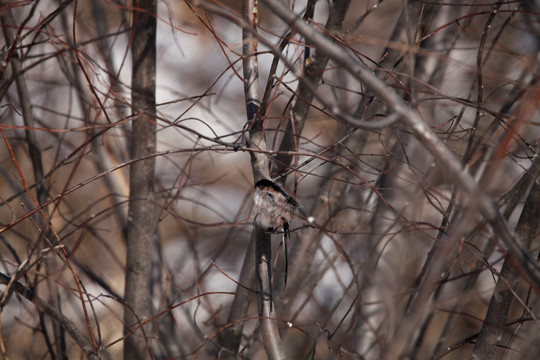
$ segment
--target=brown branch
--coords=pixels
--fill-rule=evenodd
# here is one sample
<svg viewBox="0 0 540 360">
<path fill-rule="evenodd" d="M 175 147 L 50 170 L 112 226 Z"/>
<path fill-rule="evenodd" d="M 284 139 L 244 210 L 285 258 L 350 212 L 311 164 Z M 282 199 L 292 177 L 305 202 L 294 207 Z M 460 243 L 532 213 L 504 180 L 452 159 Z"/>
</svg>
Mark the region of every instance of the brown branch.
<svg viewBox="0 0 540 360">
<path fill-rule="evenodd" d="M 132 327 L 151 317 L 151 273 L 152 243 L 155 232 L 156 221 L 154 184 L 155 158 L 151 158 L 133 163 L 130 168 L 130 191 L 128 216 L 125 300 L 127 306 L 124 314 L 125 334 L 130 333 Z M 146 1 L 139 0 L 134 3 L 133 20 L 133 28 L 131 37 L 132 55 L 132 111 L 134 116 L 132 124 L 131 157 L 135 158 L 155 153 L 156 149 L 155 100 L 156 82 L 156 20 L 157 4 L 156 0 Z M 137 332 L 126 338 L 124 345 L 124 359 L 143 359 L 152 357 L 148 341 L 142 328 L 143 339 Z"/>
<path fill-rule="evenodd" d="M 504 262 L 497 282 L 477 341 L 474 347 L 471 355 L 471 359 L 493 359 L 497 347 L 502 338 L 509 312 L 515 295 L 514 295 L 521 275 L 515 267 L 514 261 L 511 257 L 507 257 Z M 525 246 L 529 247 L 536 236 L 540 225 L 538 219 L 540 216 L 540 186 L 536 180 L 540 167 L 536 160 L 532 166 L 527 175 L 529 181 L 533 183 L 532 187 L 526 200 L 516 227 L 516 232 L 524 242 Z M 535 154 L 535 160 L 538 159 L 538 154 Z M 525 115 L 531 116 L 530 112 Z"/>
<path fill-rule="evenodd" d="M 269 178 L 269 158 L 266 153 L 266 142 L 264 134 L 264 117 L 260 112 L 259 76 L 258 63 L 256 55 L 258 46 L 257 38 L 253 34 L 257 32 L 259 18 L 257 0 L 245 0 L 242 7 L 243 17 L 246 26 L 242 30 L 243 46 L 243 62 L 244 86 L 246 113 L 249 130 L 247 141 L 248 148 L 261 151 L 254 151 L 250 153 L 254 184 L 260 180 Z M 263 244 L 270 244 L 271 239 L 269 234 L 254 230 L 250 243 L 245 256 L 239 280 L 240 284 L 251 285 L 257 277 L 258 301 L 262 327 L 262 336 L 269 358 L 274 359 L 285 358 L 275 322 L 269 319 L 276 317 L 271 295 L 270 271 L 265 268 L 270 265 L 271 253 L 271 247 L 264 247 Z M 243 286 L 238 285 L 228 318 L 228 323 L 233 324 L 225 329 L 222 344 L 228 351 L 222 352 L 222 358 L 234 358 L 241 341 L 244 322 L 236 321 L 246 316 L 251 298 L 251 294 Z"/>
<path fill-rule="evenodd" d="M 286 359 L 284 352 L 282 343 L 277 326 L 275 308 L 273 305 L 273 301 L 271 277 L 271 235 L 261 230 L 259 227 L 255 226 L 256 237 L 257 237 L 255 256 L 256 260 L 256 274 L 258 294 L 258 312 L 261 319 L 261 331 L 266 351 L 269 359 L 274 360 L 282 360 Z"/>
<path fill-rule="evenodd" d="M 288 309 L 298 293 L 312 263 L 321 238 L 324 233 L 318 229 L 306 229 L 301 233 L 301 237 L 293 243 L 291 250 L 291 264 L 294 264 L 290 277 L 291 283 L 284 293 L 281 279 L 284 277 L 279 277 L 277 286 L 279 298 L 276 303 L 280 305 L 278 311 L 283 314 L 288 314 Z M 291 117 L 286 129 L 276 160 L 274 172 L 279 176 L 283 176 L 291 165 L 294 155 L 293 151 L 297 150 L 298 138 L 302 131 L 315 94 L 301 82 L 296 93 L 297 98 L 293 106 Z M 332 215 L 320 210 L 327 207 L 333 210 L 338 209 L 344 195 L 348 182 L 344 181 L 335 185 L 331 191 L 334 196 L 317 196 L 315 202 L 311 208 L 310 214 L 321 214 L 313 220 L 315 224 L 325 224 Z M 317 51 L 313 56 L 312 60 L 306 67 L 305 76 L 315 89 L 320 85 L 323 74 L 330 58 L 324 53 Z M 326 32 L 332 34 L 341 30 L 342 24 L 350 4 L 349 0 L 333 2 L 329 10 L 329 15 L 325 27 Z M 322 195 L 330 188 L 331 181 L 326 181 L 320 190 Z M 328 178 L 337 170 L 330 166 L 327 174 Z M 359 141 L 354 144 L 359 145 L 363 143 Z"/>
<path fill-rule="evenodd" d="M 0 272 L 0 283 L 6 285 L 11 284 L 11 288 L 16 292 L 30 301 L 41 311 L 49 316 L 57 322 L 64 330 L 68 332 L 75 341 L 84 352 L 86 356 L 89 360 L 99 360 L 101 357 L 96 353 L 93 345 L 83 336 L 74 323 L 51 305 L 39 297 L 31 290 L 16 281 L 12 283 L 11 278 Z"/>
<path fill-rule="evenodd" d="M 244 0 L 242 10 L 244 20 L 251 26 L 244 28 L 242 32 L 243 42 L 243 62 L 245 99 L 248 123 L 250 127 L 248 143 L 248 147 L 266 150 L 266 143 L 264 133 L 264 117 L 256 116 L 260 109 L 259 78 L 258 64 L 256 55 L 258 46 L 257 38 L 253 34 L 257 32 L 259 17 L 258 0 Z M 255 227 L 255 236 L 251 239 L 255 241 L 255 275 L 258 293 L 258 306 L 261 323 L 263 341 L 269 358 L 273 360 L 285 359 L 284 353 L 276 322 L 272 320 L 275 316 L 275 307 L 273 306 L 271 276 L 271 235 L 262 231 Z M 255 152 L 251 154 L 251 160 L 254 183 L 262 179 L 269 179 L 269 159 L 264 153 Z"/>
<path fill-rule="evenodd" d="M 42 215 L 38 220 L 38 226 L 40 230 L 40 236 L 37 243 L 40 244 L 48 239 L 54 238 L 57 243 L 61 243 L 59 236 L 55 230 L 51 225 L 49 211 L 45 204 L 48 203 L 48 190 L 45 180 L 41 149 L 40 149 L 36 135 L 33 130 L 35 122 L 32 109 L 32 105 L 28 88 L 22 69 L 22 59 L 15 55 L 11 57 L 11 64 L 15 77 L 17 90 L 22 110 L 23 118 L 25 125 L 25 135 L 29 150 L 36 186 L 37 199 L 35 200 L 27 185 L 25 186 L 27 194 L 30 196 Z M 61 252 L 67 265 L 71 272 L 76 284 L 83 311 L 84 312 L 89 333 L 95 347 L 97 347 L 86 306 L 81 282 L 76 273 L 69 257 L 64 247 L 61 247 Z M 63 330 L 57 323 L 53 323 L 53 329 L 57 342 L 57 356 L 62 359 L 66 358 L 65 337 Z M 51 298 L 54 306 L 58 312 L 61 312 L 61 300 L 55 283 L 48 279 L 48 283 L 51 293 Z M 8 43 L 15 46 L 15 39 L 7 25 L 8 21 L 6 13 L 1 18 L 5 37 Z M 52 260 L 46 259 L 48 271 L 54 271 L 55 264 Z M 22 275 L 22 268 L 16 276 Z M 31 15 L 35 9 L 33 5 Z M 12 10 L 8 7 L 8 14 Z M 12 161 L 16 161 L 14 156 Z M 2 130 L 2 134 L 6 137 Z"/>
<path fill-rule="evenodd" d="M 484 26 L 478 49 L 477 58 L 476 80 L 477 82 L 477 105 L 478 105 L 474 121 L 470 131 L 470 135 L 465 153 L 463 157 L 463 163 L 467 163 L 472 156 L 473 145 L 477 139 L 475 135 L 479 125 L 480 119 L 483 115 L 481 108 L 484 102 L 484 87 L 483 76 L 484 54 L 485 45 L 488 33 L 502 3 L 499 1 L 489 16 Z"/>
<path fill-rule="evenodd" d="M 252 297 L 252 293 L 242 285 L 250 286 L 254 284 L 255 274 L 255 247 L 257 233 L 253 230 L 251 239 L 245 254 L 236 289 L 236 294 L 231 305 L 227 319 L 227 323 L 231 325 L 224 329 L 221 344 L 227 351 L 222 352 L 220 359 L 237 359 L 236 355 L 241 342 L 244 325 L 244 321 L 237 321 L 246 317 Z"/>
<path fill-rule="evenodd" d="M 326 52 L 334 61 L 345 69 L 359 81 L 374 92 L 401 118 L 403 123 L 409 128 L 424 147 L 437 159 L 439 163 L 461 188 L 466 193 L 470 196 L 471 205 L 475 206 L 494 229 L 508 249 L 509 253 L 524 273 L 536 286 L 540 288 L 540 267 L 532 256 L 527 251 L 513 232 L 509 230 L 506 223 L 492 201 L 479 187 L 472 176 L 463 167 L 461 163 L 442 141 L 422 119 L 415 110 L 411 108 L 401 99 L 397 93 L 378 78 L 370 71 L 327 38 L 296 17 L 293 13 L 278 0 L 266 0 L 265 3 L 284 21 L 292 26 L 296 27 L 297 31 L 307 38 L 322 51 Z M 356 126 L 351 121 L 350 126 Z"/>
<path fill-rule="evenodd" d="M 433 155 L 447 172 L 468 196 L 471 207 L 477 209 L 490 224 L 494 231 L 506 246 L 509 254 L 514 262 L 536 287 L 540 287 L 540 268 L 538 264 L 513 232 L 509 228 L 493 202 L 480 188 L 471 175 L 464 169 L 461 163 L 420 117 L 417 112 L 404 103 L 397 93 L 378 78 L 370 71 L 326 37 L 316 31 L 300 19 L 278 0 L 266 0 L 265 4 L 286 23 L 296 28 L 298 32 L 311 41 L 319 50 L 327 53 L 333 61 L 340 65 L 364 85 L 369 88 L 394 111 L 425 148 Z M 405 316 L 390 345 L 385 351 L 382 359 L 396 359 L 413 336 L 410 329 L 418 326 L 421 319 L 415 312 Z M 425 286 L 416 307 L 425 306 L 434 287 Z M 440 275 L 435 272 L 441 269 L 439 266 L 432 268 L 432 276 L 428 276 L 428 281 L 434 280 Z M 440 246 L 439 251 L 444 249 Z M 351 122 L 351 126 L 356 125 Z"/>
<path fill-rule="evenodd" d="M 301 83 L 314 94 L 314 98 L 321 103 L 329 115 L 351 126 L 368 130 L 380 130 L 393 124 L 398 121 L 401 114 L 392 114 L 376 121 L 366 121 L 359 119 L 340 108 L 339 104 L 333 104 L 320 94 L 316 90 L 311 82 L 300 71 L 296 71 L 294 74 Z M 265 37 L 250 29 L 248 23 L 220 7 L 206 1 L 198 0 L 191 0 L 195 5 L 200 6 L 233 22 L 245 30 L 252 31 L 253 35 L 262 43 L 269 48 L 274 54 L 278 55 L 286 67 L 294 70 L 295 66 L 286 56 L 281 53 L 280 47 L 275 45 Z"/>
<path fill-rule="evenodd" d="M 305 82 L 300 83 L 296 94 L 295 95 L 296 99 L 292 111 L 290 120 L 287 122 L 287 126 L 280 147 L 280 151 L 292 151 L 297 150 L 298 135 L 302 133 L 303 128 L 317 90 L 329 60 L 329 56 L 326 53 L 317 51 L 310 63 L 306 65 L 305 74 Z M 340 30 L 344 19 L 350 4 L 351 0 L 340 0 L 332 2 L 329 11 L 329 15 L 325 27 L 325 31 L 330 34 Z M 281 154 L 276 157 L 274 172 L 276 176 L 282 175 L 292 163 L 292 156 L 287 154 Z M 312 86 L 305 86 L 307 81 Z"/>
</svg>

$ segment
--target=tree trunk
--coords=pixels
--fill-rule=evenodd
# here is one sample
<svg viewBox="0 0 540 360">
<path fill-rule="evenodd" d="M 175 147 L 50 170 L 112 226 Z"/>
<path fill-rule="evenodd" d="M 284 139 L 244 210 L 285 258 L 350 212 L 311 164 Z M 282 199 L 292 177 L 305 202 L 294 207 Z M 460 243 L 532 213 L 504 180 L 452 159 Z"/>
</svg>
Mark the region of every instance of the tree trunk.
<svg viewBox="0 0 540 360">
<path fill-rule="evenodd" d="M 155 120 L 156 30 L 156 20 L 153 15 L 156 11 L 156 1 L 134 1 L 133 26 L 131 39 L 132 45 L 132 110 L 133 116 L 131 146 L 131 157 L 135 160 L 130 169 L 130 190 L 128 218 L 125 298 L 126 306 L 124 318 L 126 339 L 124 345 L 124 359 L 142 359 L 150 357 L 150 340 L 141 324 L 151 316 L 151 291 L 150 287 L 152 240 L 155 230 L 154 172 L 155 168 L 155 161 L 153 157 L 144 159 L 144 157 L 154 153 L 156 148 Z"/>
</svg>

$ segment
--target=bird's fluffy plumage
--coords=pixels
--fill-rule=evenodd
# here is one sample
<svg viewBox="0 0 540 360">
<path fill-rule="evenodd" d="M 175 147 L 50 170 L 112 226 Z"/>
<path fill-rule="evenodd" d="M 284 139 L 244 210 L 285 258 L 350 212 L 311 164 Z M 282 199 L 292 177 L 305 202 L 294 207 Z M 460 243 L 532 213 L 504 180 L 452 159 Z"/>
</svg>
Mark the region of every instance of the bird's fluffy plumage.
<svg viewBox="0 0 540 360">
<path fill-rule="evenodd" d="M 254 197 L 255 223 L 266 232 L 276 232 L 286 224 L 292 220 L 294 213 L 298 207 L 298 203 L 291 197 L 277 184 L 267 179 L 263 179 L 256 183 Z"/>
<path fill-rule="evenodd" d="M 299 206 L 297 202 L 285 192 L 281 186 L 268 179 L 262 179 L 255 184 L 255 190 L 253 199 L 255 216 L 255 224 L 264 231 L 273 233 L 283 229 L 283 241 L 285 264 L 285 279 L 284 281 L 285 287 L 287 282 L 288 264 L 287 245 L 287 239 L 289 236 L 289 223 L 292 219 L 295 212 Z"/>
</svg>

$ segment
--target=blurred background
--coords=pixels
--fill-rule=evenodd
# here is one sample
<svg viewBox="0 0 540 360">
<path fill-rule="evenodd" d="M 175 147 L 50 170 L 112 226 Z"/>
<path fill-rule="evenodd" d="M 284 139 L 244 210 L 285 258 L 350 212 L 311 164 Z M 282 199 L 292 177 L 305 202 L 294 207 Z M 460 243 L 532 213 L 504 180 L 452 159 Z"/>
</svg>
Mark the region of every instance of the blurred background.
<svg viewBox="0 0 540 360">
<path fill-rule="evenodd" d="M 480 216 L 468 194 L 461 193 L 452 178 L 400 122 L 379 130 L 363 131 L 337 119 L 316 99 L 306 101 L 309 108 L 291 164 L 282 169 L 275 159 L 292 114 L 302 101 L 299 72 L 311 80 L 310 66 L 321 54 L 267 9 L 261 1 L 259 35 L 276 46 L 289 35 L 283 54 L 294 66 L 292 70 L 280 62 L 272 79 L 271 98 L 264 126 L 272 175 L 288 174 L 284 186 L 303 208 L 292 225 L 287 288 L 283 288 L 283 254 L 280 235 L 272 235 L 275 302 L 285 352 L 290 359 L 375 359 L 381 356 L 409 313 L 436 248 L 445 237 L 455 242 L 431 300 L 421 313 L 421 327 L 408 330 L 415 335 L 405 354 L 412 359 L 463 359 L 471 356 L 486 316 L 507 251 Z M 73 321 L 83 336 L 95 339 L 103 359 L 122 359 L 126 237 L 131 157 L 131 45 L 132 7 L 129 1 L 0 1 L 2 27 L 0 75 L 0 190 L 1 354 L 6 359 L 83 358 L 84 352 L 53 318 L 14 289 L 15 280 Z M 155 192 L 156 220 L 152 258 L 152 318 L 148 345 L 155 359 L 221 358 L 238 281 L 253 231 L 252 215 L 253 174 L 244 139 L 247 129 L 242 68 L 242 32 L 237 23 L 186 1 L 158 1 L 157 34 Z M 287 1 L 293 11 L 303 17 L 310 3 L 316 5 L 308 21 L 316 30 L 331 36 L 340 47 L 368 67 L 420 115 L 498 205 L 513 230 L 518 223 L 538 172 L 534 159 L 538 146 L 540 1 L 467 2 L 352 0 L 343 12 L 344 22 L 329 30 L 328 16 L 338 14 L 333 1 Z M 498 314 L 506 320 L 493 359 L 537 359 L 540 353 L 538 290 L 518 271 L 509 309 Z M 319 72 L 318 93 L 324 100 L 367 121 L 374 121 L 392 113 L 375 94 L 330 59 Z M 267 357 L 259 335 L 256 296 L 252 294 L 243 317 L 233 320 L 244 325 L 237 358 L 262 359 Z M 261 43 L 258 55 L 261 89 L 265 88 L 274 54 Z M 532 220 L 528 232 L 517 231 L 535 259 L 539 249 L 536 221 Z M 216 2 L 232 18 L 241 19 L 242 1 Z M 306 215 L 315 218 L 314 227 L 307 227 Z M 70 263 L 59 253 L 66 249 Z"/>
</svg>

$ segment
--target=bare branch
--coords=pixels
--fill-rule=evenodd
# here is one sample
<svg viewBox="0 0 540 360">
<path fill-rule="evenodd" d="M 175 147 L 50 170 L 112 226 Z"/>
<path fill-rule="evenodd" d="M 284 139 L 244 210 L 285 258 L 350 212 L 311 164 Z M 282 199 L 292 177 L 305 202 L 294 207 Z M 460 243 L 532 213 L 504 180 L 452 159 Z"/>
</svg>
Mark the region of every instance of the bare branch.
<svg viewBox="0 0 540 360">
<path fill-rule="evenodd" d="M 101 357 L 94 351 L 96 351 L 94 347 L 80 332 L 72 321 L 60 312 L 55 309 L 55 307 L 49 304 L 38 296 L 31 290 L 27 288 L 17 281 L 12 283 L 10 277 L 0 272 L 0 283 L 4 285 L 12 284 L 13 290 L 30 301 L 39 309 L 43 311 L 62 326 L 62 328 L 66 330 L 82 349 L 89 360 L 99 360 Z"/>
<path fill-rule="evenodd" d="M 540 288 L 540 267 L 523 246 L 513 232 L 509 230 L 504 220 L 490 199 L 478 186 L 471 175 L 464 169 L 460 162 L 449 150 L 413 109 L 406 105 L 400 97 L 390 88 L 361 64 L 324 36 L 316 31 L 296 16 L 278 0 L 265 0 L 265 4 L 286 22 L 297 29 L 301 34 L 312 42 L 321 51 L 325 52 L 334 61 L 339 64 L 386 102 L 389 107 L 395 112 L 415 135 L 418 139 L 438 161 L 448 174 L 452 176 L 454 180 L 467 194 L 472 195 L 470 199 L 472 205 L 477 207 L 507 247 L 509 252 L 523 271 L 536 286 Z"/>
<path fill-rule="evenodd" d="M 156 222 L 154 185 L 155 157 L 133 163 L 130 168 L 130 192 L 128 216 L 125 301 L 127 305 L 124 315 L 125 329 L 126 335 L 141 321 L 149 319 L 151 315 L 151 285 L 150 278 L 152 271 L 151 263 Z M 157 1 L 134 1 L 133 27 L 131 39 L 132 53 L 132 110 L 134 117 L 132 124 L 131 157 L 135 158 L 155 153 L 156 149 L 155 101 L 156 81 L 156 21 Z M 126 338 L 124 346 L 124 358 L 139 359 L 151 358 L 151 350 L 148 345 L 148 339 L 143 332 L 143 337 L 136 333 Z"/>
<path fill-rule="evenodd" d="M 515 292 L 519 281 L 520 275 L 512 263 L 512 258 L 506 258 L 503 265 L 496 285 L 481 329 L 478 338 L 471 354 L 471 359 L 493 359 L 497 348 L 502 339 L 511 305 L 514 300 Z M 540 185 L 535 180 L 523 207 L 520 218 L 516 227 L 516 231 L 525 242 L 525 246 L 529 247 L 536 235 L 540 226 L 538 219 L 540 216 Z M 532 164 L 536 169 L 531 171 L 532 174 L 538 171 L 538 164 Z"/>
<path fill-rule="evenodd" d="M 247 116 L 247 120 L 250 127 L 249 133 L 248 146 L 255 149 L 266 150 L 266 145 L 264 123 L 264 117 L 257 115 L 260 110 L 259 77 L 258 63 L 256 55 L 258 46 L 257 39 L 252 35 L 257 32 L 259 17 L 258 0 L 244 0 L 242 9 L 244 20 L 251 24 L 251 28 L 243 28 L 243 54 L 244 86 Z M 269 359 L 285 359 L 280 337 L 275 320 L 275 310 L 272 297 L 271 268 L 271 259 L 272 251 L 270 234 L 264 232 L 255 227 L 255 260 L 258 298 L 258 307 L 261 318 L 262 336 Z M 251 158 L 253 177 L 255 183 L 262 179 L 269 179 L 268 157 L 258 152 L 251 152 Z M 247 256 L 253 255 L 248 252 Z"/>
<path fill-rule="evenodd" d="M 303 128 L 318 87 L 320 83 L 328 63 L 329 58 L 324 52 L 320 52 L 315 49 L 316 53 L 306 61 L 304 75 L 305 81 L 299 84 L 291 114 L 280 147 L 280 152 L 297 150 L 298 146 L 298 135 L 302 133 Z M 349 0 L 339 0 L 331 3 L 329 10 L 329 15 L 324 30 L 331 34 L 340 30 L 351 1 Z M 285 154 L 279 154 L 276 158 L 274 173 L 281 175 L 290 165 L 292 160 L 292 156 Z M 312 86 L 304 86 L 308 81 Z M 308 4 L 310 6 L 314 7 L 314 4 Z"/>
<path fill-rule="evenodd" d="M 0 286 L 0 356 L 12 359 L 97 357 L 258 359 L 262 358 L 356 358 L 361 359 L 502 357 L 506 360 L 537 358 L 539 338 L 538 265 L 531 264 L 538 241 L 536 186 L 540 168 L 538 58 L 540 47 L 538 5 L 533 2 L 445 2 L 274 0 L 215 1 L 196 0 L 153 2 L 45 0 L 2 2 L 0 113 L 0 265 L 5 271 Z M 22 297 L 32 293 L 48 304 L 36 307 Z M 282 228 L 291 230 L 286 246 L 281 246 Z"/>
</svg>

